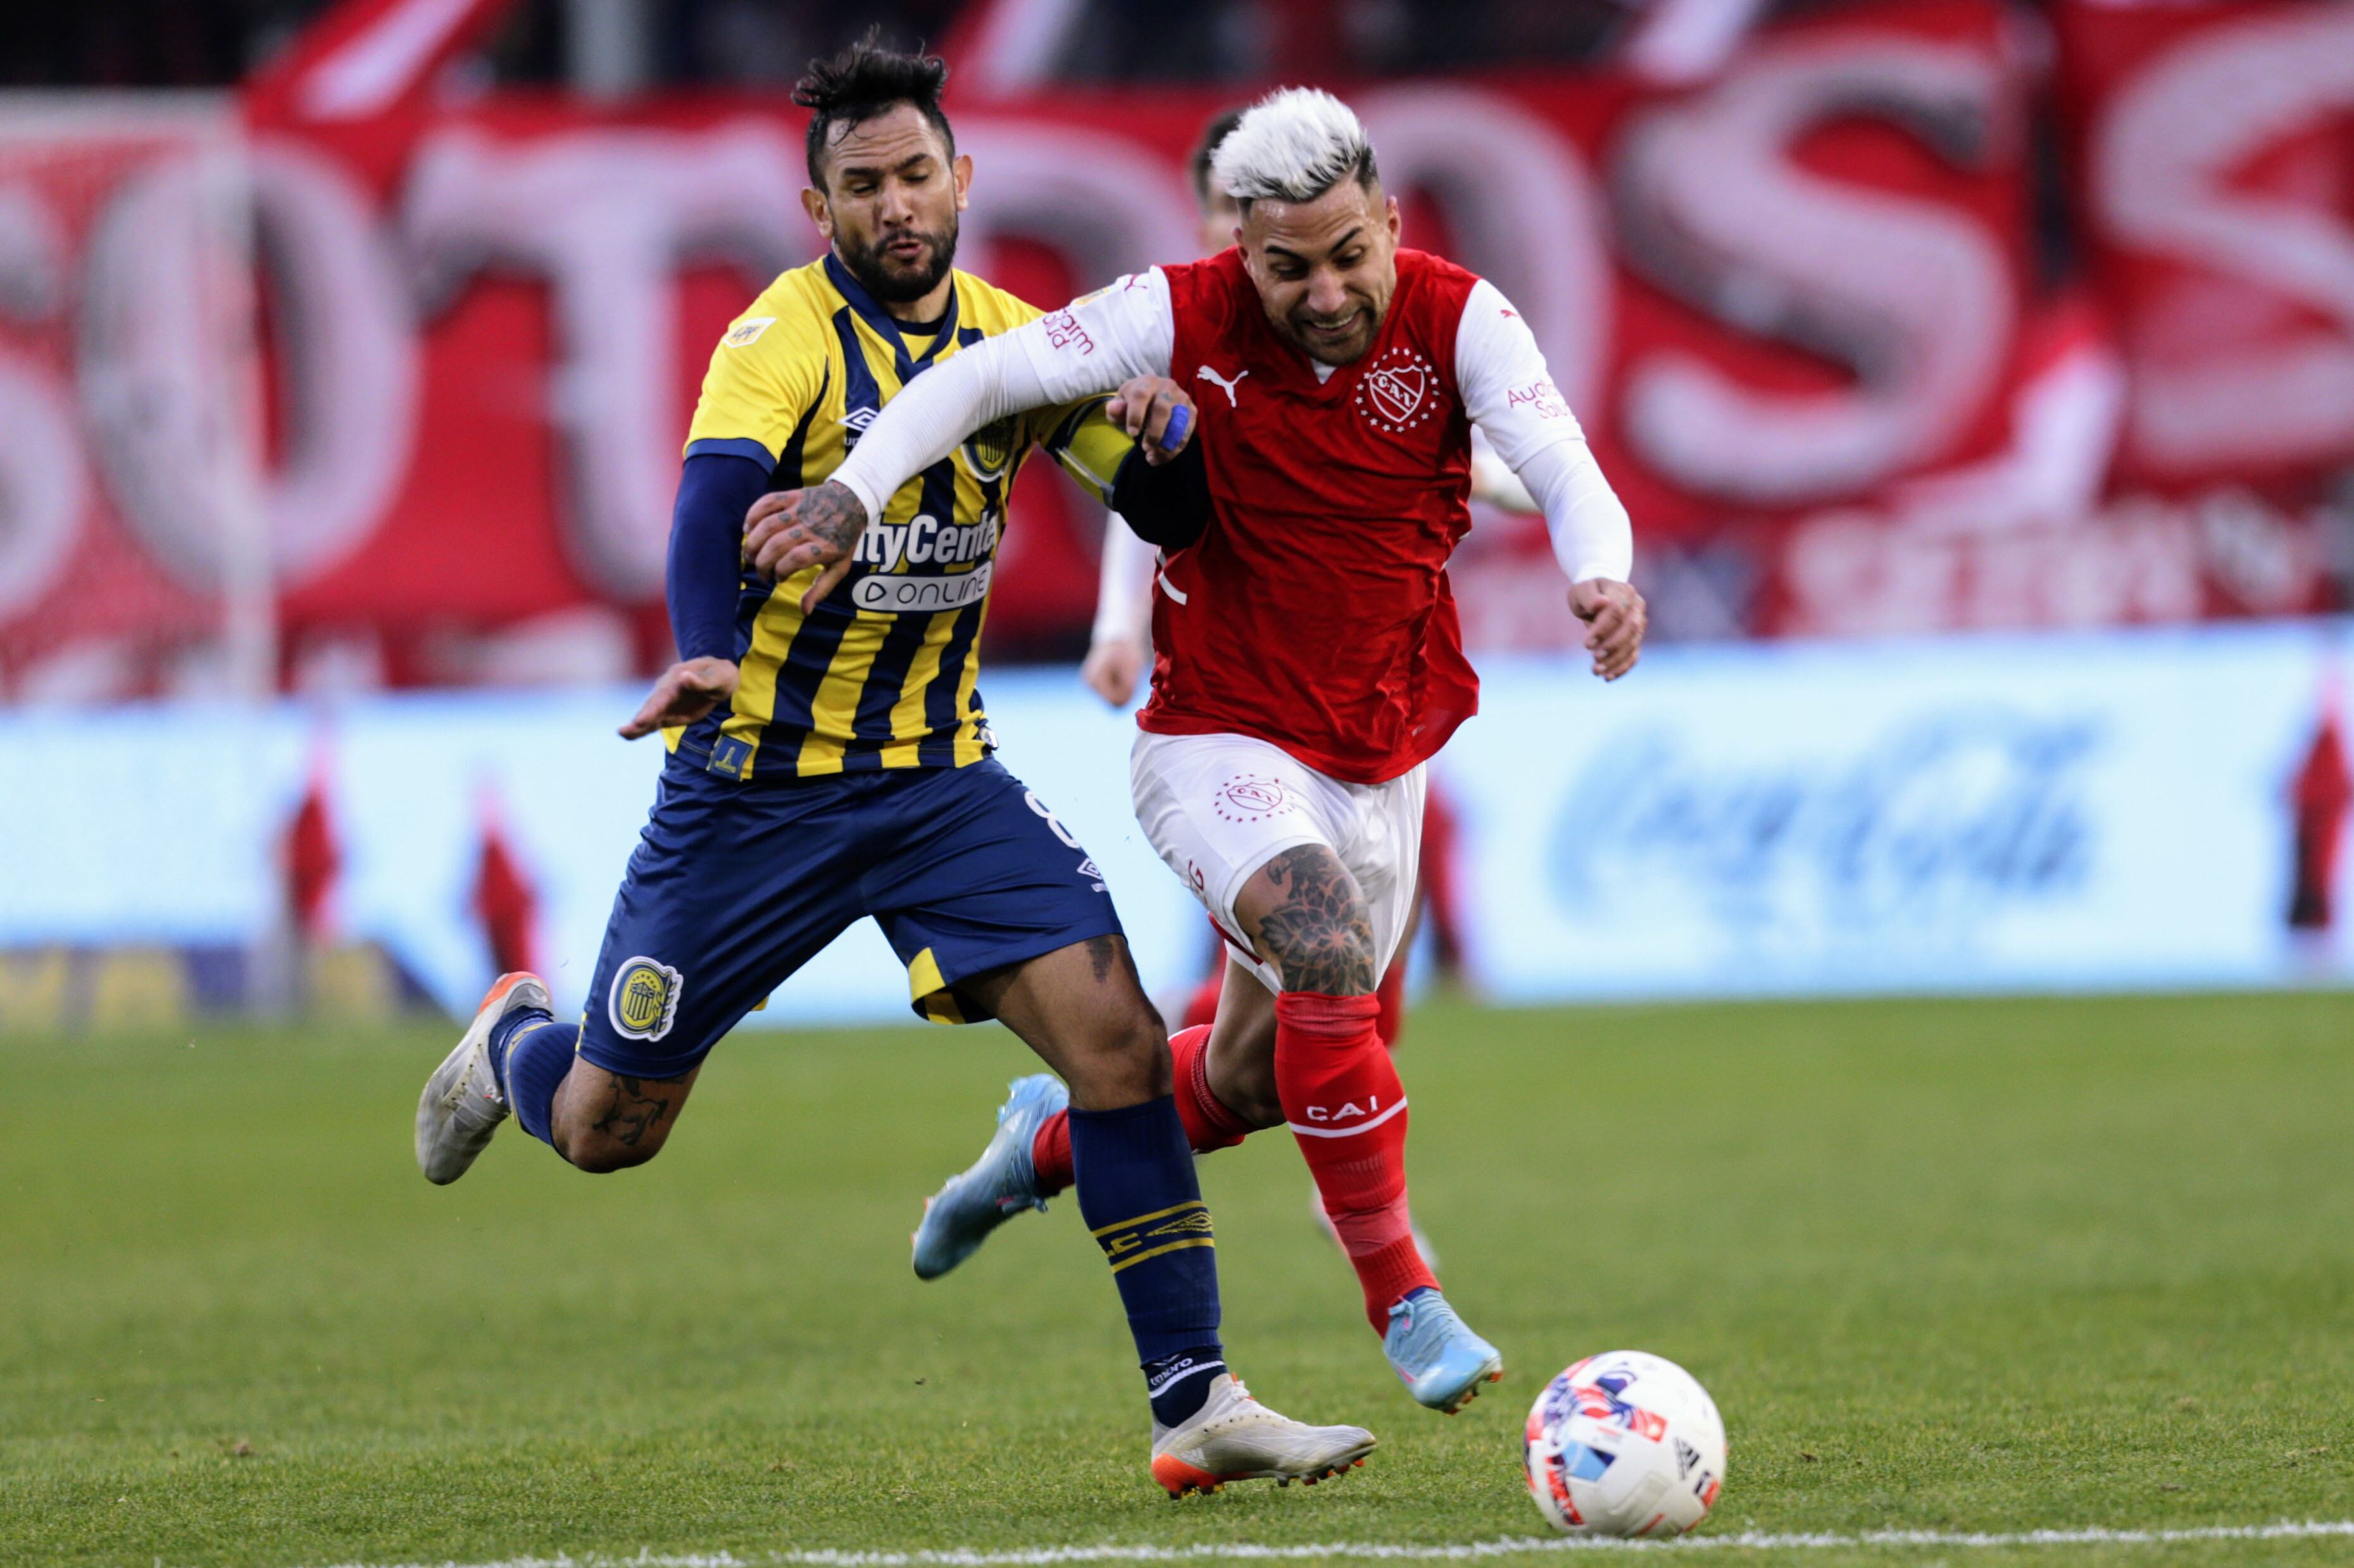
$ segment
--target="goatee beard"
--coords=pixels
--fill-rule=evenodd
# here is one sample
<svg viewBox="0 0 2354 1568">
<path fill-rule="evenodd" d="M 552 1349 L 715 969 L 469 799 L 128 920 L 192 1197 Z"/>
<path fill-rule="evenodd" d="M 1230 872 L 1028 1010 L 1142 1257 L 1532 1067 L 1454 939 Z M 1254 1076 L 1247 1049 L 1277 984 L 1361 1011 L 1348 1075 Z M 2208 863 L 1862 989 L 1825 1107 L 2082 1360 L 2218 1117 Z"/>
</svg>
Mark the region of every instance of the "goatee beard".
<svg viewBox="0 0 2354 1568">
<path fill-rule="evenodd" d="M 909 304 L 931 292 L 948 275 L 953 264 L 958 235 L 953 227 L 943 232 L 922 233 L 918 236 L 929 243 L 929 264 L 915 274 L 885 267 L 880 244 L 857 248 L 843 247 L 842 257 L 844 265 L 875 301 L 886 306 Z"/>
</svg>

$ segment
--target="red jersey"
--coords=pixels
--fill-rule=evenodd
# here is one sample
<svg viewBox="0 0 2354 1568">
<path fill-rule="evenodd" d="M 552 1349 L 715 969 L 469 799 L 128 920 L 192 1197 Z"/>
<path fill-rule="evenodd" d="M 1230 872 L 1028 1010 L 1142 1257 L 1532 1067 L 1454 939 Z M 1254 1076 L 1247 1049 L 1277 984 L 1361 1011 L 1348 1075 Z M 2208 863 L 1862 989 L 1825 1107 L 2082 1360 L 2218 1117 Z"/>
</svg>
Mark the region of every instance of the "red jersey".
<svg viewBox="0 0 2354 1568">
<path fill-rule="evenodd" d="M 1162 735 L 1239 733 L 1270 742 L 1328 776 L 1353 783 L 1384 783 L 1424 762 L 1476 708 L 1477 680 L 1464 657 L 1445 565 L 1466 530 L 1474 422 L 1542 507 L 1568 580 L 1628 579 L 1633 549 L 1626 512 L 1599 471 L 1524 320 L 1493 286 L 1431 255 L 1401 249 L 1391 308 L 1365 355 L 1328 374 L 1269 327 L 1239 252 L 1129 276 L 929 372 L 895 398 L 833 475 L 875 519 L 896 491 L 999 412 L 1105 395 L 1134 377 L 1170 376 L 1193 397 L 1214 514 L 1201 539 L 1166 561 L 1155 582 L 1153 694 L 1139 723 Z"/>
<path fill-rule="evenodd" d="M 1138 723 L 1161 734 L 1242 733 L 1271 742 L 1321 773 L 1366 785 L 1399 777 L 1434 754 L 1477 707 L 1477 678 L 1465 656 L 1445 564 L 1469 525 L 1470 426 L 1456 375 L 1457 333 L 1476 276 L 1430 254 L 1401 249 L 1391 307 L 1368 352 L 1320 381 L 1312 362 L 1271 328 L 1237 249 L 1200 262 L 1164 269 L 1175 327 L 1169 375 L 1194 396 L 1214 514 L 1200 541 L 1169 557 L 1155 585 L 1153 693 Z"/>
</svg>

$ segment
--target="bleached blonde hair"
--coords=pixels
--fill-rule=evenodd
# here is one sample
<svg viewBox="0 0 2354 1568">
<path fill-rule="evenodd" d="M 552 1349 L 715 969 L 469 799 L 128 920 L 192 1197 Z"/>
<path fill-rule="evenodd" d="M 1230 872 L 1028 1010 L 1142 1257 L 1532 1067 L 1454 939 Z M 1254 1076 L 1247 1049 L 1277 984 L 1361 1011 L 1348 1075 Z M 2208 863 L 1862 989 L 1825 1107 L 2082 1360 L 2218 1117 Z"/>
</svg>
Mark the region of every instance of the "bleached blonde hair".
<svg viewBox="0 0 2354 1568">
<path fill-rule="evenodd" d="M 1343 101 L 1320 89 L 1291 88 L 1278 90 L 1255 103 L 1218 144 L 1212 156 L 1212 170 L 1218 187 L 1246 206 L 1257 199 L 1310 202 L 1347 178 L 1369 185 L 1377 176 L 1373 150 L 1357 116 Z"/>
</svg>

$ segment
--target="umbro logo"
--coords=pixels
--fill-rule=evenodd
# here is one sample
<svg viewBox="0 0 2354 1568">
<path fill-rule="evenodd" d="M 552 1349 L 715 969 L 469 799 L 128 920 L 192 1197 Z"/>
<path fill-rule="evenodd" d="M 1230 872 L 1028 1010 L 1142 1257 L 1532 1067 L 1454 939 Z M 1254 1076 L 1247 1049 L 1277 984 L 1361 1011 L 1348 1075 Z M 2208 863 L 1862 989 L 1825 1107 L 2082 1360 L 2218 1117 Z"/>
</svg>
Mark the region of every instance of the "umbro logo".
<svg viewBox="0 0 2354 1568">
<path fill-rule="evenodd" d="M 879 415 L 879 408 L 862 407 L 849 411 L 838 422 L 855 431 L 863 433 Z"/>
<path fill-rule="evenodd" d="M 1206 1209 L 1197 1209 L 1144 1234 L 1148 1238 L 1176 1234 L 1210 1234 L 1214 1233 L 1212 1218 Z"/>
</svg>

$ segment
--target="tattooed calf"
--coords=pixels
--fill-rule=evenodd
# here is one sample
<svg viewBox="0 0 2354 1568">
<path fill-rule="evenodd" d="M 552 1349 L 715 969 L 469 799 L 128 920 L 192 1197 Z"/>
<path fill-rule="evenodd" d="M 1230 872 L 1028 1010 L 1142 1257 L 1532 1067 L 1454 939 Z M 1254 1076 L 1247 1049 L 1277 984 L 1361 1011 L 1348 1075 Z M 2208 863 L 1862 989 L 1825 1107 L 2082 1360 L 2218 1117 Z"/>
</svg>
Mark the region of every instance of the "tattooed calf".
<svg viewBox="0 0 2354 1568">
<path fill-rule="evenodd" d="M 609 1095 L 601 1115 L 591 1125 L 591 1130 L 634 1149 L 673 1109 L 674 1101 L 659 1094 L 647 1094 L 642 1079 L 613 1075 L 609 1078 Z"/>
</svg>

